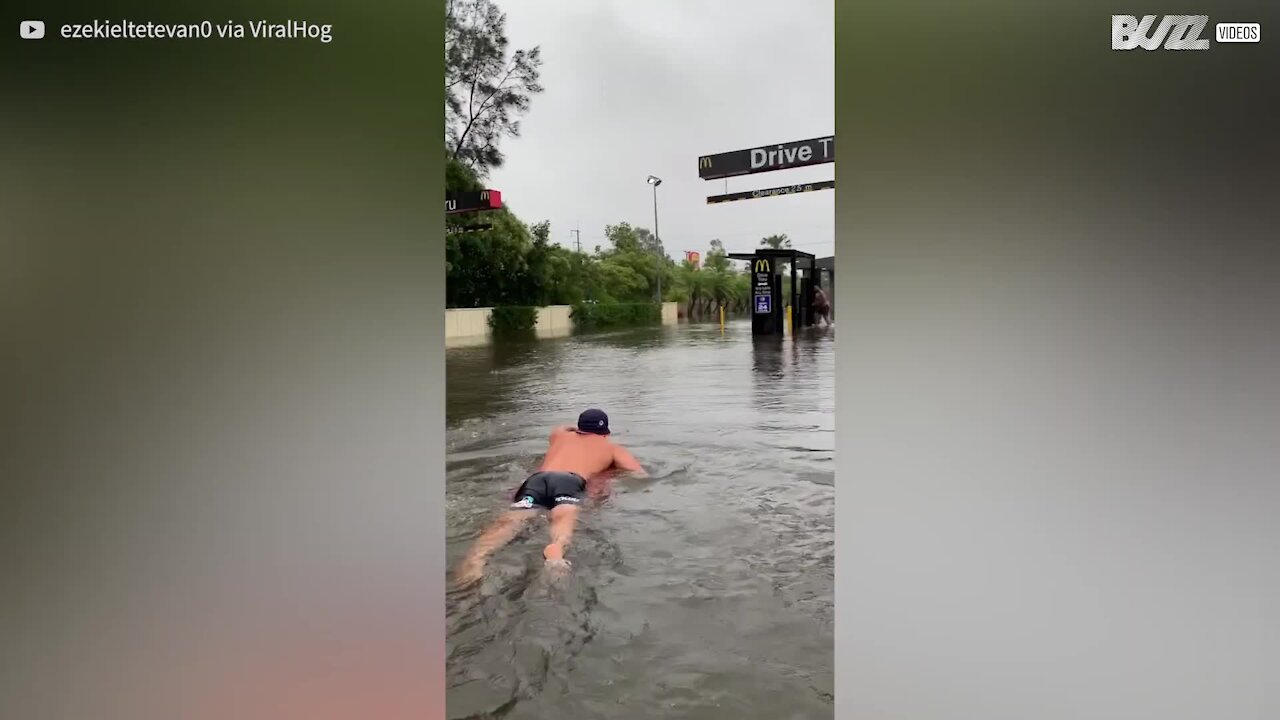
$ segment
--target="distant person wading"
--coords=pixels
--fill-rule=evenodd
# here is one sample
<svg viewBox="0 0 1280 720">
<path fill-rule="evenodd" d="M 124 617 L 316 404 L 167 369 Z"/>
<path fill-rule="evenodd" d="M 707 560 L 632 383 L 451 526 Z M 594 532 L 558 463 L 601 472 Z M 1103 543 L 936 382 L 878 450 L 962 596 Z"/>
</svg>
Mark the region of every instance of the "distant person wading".
<svg viewBox="0 0 1280 720">
<path fill-rule="evenodd" d="M 814 286 L 814 296 L 813 305 L 816 316 L 825 322 L 826 326 L 832 326 L 831 316 L 831 306 L 827 297 L 820 287 Z"/>
</svg>

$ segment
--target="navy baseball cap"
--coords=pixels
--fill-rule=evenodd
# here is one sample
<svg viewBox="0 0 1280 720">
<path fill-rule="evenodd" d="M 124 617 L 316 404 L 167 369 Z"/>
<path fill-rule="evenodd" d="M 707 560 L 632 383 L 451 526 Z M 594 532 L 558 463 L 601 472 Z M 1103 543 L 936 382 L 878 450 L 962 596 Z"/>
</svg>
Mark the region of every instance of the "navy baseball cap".
<svg viewBox="0 0 1280 720">
<path fill-rule="evenodd" d="M 577 427 L 580 432 L 602 435 L 606 435 L 610 434 L 608 416 L 604 411 L 597 409 L 587 409 L 581 413 L 578 419 Z"/>
</svg>

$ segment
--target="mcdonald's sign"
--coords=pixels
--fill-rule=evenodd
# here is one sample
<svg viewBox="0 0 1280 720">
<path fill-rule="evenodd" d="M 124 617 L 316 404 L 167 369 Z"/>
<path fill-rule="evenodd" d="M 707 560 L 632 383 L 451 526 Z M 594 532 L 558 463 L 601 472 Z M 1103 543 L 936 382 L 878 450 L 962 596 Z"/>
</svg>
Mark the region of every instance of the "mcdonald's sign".
<svg viewBox="0 0 1280 720">
<path fill-rule="evenodd" d="M 502 208 L 501 192 L 497 190 L 486 189 L 478 192 L 446 193 L 445 214 L 456 214 L 495 210 Z"/>
<path fill-rule="evenodd" d="M 772 269 L 772 263 L 768 258 L 756 257 L 753 263 L 754 284 L 756 294 L 771 292 L 772 280 L 773 276 Z"/>
<path fill-rule="evenodd" d="M 686 251 L 686 259 L 694 268 L 698 267 L 700 260 L 700 254 L 696 251 Z"/>
<path fill-rule="evenodd" d="M 699 176 L 703 181 L 835 162 L 834 134 L 822 137 L 745 149 L 709 155 L 699 156 L 698 165 Z"/>
</svg>

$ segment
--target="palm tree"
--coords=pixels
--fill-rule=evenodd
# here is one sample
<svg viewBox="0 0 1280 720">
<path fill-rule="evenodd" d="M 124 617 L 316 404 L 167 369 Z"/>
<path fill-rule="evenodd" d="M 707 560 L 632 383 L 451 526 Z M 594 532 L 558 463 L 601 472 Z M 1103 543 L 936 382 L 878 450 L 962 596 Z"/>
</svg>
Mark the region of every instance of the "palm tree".
<svg viewBox="0 0 1280 720">
<path fill-rule="evenodd" d="M 708 292 L 707 277 L 708 273 L 685 260 L 679 267 L 675 279 L 675 295 L 679 301 L 687 302 L 687 316 L 692 319 L 700 314 Z"/>
<path fill-rule="evenodd" d="M 708 293 L 716 306 L 723 305 L 730 308 L 734 298 L 734 277 L 725 271 L 710 271 L 708 275 Z"/>
<path fill-rule="evenodd" d="M 688 318 L 716 317 L 722 304 L 728 312 L 741 312 L 747 305 L 750 293 L 750 276 L 729 261 L 721 243 L 713 239 L 710 252 L 706 254 L 704 263 L 699 267 L 685 261 L 677 267 L 674 280 L 673 296 L 686 305 Z"/>
<path fill-rule="evenodd" d="M 761 247 L 769 247 L 773 249 L 777 249 L 792 248 L 791 240 L 784 234 L 776 234 L 761 239 L 760 244 Z"/>
<path fill-rule="evenodd" d="M 699 316 L 707 316 L 712 306 L 716 292 L 716 280 L 713 273 L 709 273 L 705 270 L 698 270 L 694 275 L 694 298 L 689 306 L 699 308 Z"/>
<path fill-rule="evenodd" d="M 774 234 L 761 239 L 760 243 L 760 247 L 768 247 L 774 249 L 789 249 L 793 246 L 786 234 Z M 785 273 L 790 263 L 783 261 L 776 262 L 779 273 Z"/>
</svg>

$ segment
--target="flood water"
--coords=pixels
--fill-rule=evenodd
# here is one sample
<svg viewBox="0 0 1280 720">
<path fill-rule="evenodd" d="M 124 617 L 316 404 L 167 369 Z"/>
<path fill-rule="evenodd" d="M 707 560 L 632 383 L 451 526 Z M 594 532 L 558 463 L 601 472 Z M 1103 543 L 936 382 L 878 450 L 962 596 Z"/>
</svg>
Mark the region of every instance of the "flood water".
<svg viewBox="0 0 1280 720">
<path fill-rule="evenodd" d="M 447 717 L 503 720 L 830 719 L 833 711 L 834 437 L 834 329 L 805 328 L 798 338 L 753 342 L 749 324 L 738 320 L 722 333 L 718 325 L 689 324 L 448 351 L 447 556 L 452 569 L 484 526 L 504 510 L 518 484 L 537 467 L 552 426 L 571 424 L 586 406 L 608 411 L 615 441 L 630 449 L 654 477 L 618 481 L 606 502 L 584 508 L 568 557 L 575 564 L 568 578 L 552 579 L 543 570 L 541 550 L 548 540 L 544 517 L 492 558 L 481 584 L 449 593 L 447 600 Z"/>
</svg>

